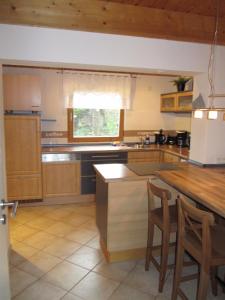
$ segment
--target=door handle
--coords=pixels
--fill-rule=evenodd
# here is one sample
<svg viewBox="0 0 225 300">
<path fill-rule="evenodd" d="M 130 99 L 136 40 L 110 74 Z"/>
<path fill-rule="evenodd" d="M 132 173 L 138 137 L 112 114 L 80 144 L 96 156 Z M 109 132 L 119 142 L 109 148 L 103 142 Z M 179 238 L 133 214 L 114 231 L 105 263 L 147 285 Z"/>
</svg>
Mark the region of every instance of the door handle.
<svg viewBox="0 0 225 300">
<path fill-rule="evenodd" d="M 6 202 L 6 201 L 2 199 L 0 202 L 0 207 L 3 211 L 6 207 L 12 207 L 11 217 L 12 215 L 12 217 L 16 217 L 16 214 L 18 206 L 18 201 L 12 202 Z"/>
</svg>

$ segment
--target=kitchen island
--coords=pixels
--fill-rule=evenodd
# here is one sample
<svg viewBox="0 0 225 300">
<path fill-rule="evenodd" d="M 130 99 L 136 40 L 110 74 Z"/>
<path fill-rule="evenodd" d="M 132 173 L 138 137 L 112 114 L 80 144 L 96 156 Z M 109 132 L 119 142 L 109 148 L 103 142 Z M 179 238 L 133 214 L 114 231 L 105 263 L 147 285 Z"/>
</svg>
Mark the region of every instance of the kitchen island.
<svg viewBox="0 0 225 300">
<path fill-rule="evenodd" d="M 188 163 L 178 163 L 176 169 L 164 170 L 155 169 L 150 174 L 142 176 L 138 175 L 124 164 L 102 165 L 95 165 L 97 175 L 96 192 L 96 218 L 97 224 L 100 234 L 100 240 L 102 249 L 108 261 L 111 262 L 121 260 L 143 258 L 145 255 L 145 251 L 147 239 L 148 216 L 147 187 L 146 183 L 149 178 L 153 180 L 155 184 L 170 190 L 174 201 L 178 194 L 182 194 L 186 197 L 202 204 L 221 216 L 225 218 L 225 181 L 224 176 L 225 172 L 225 168 L 204 168 L 192 165 Z M 161 241 L 160 231 L 156 230 L 154 245 L 159 245 Z M 156 207 L 160 204 L 158 200 Z"/>
</svg>

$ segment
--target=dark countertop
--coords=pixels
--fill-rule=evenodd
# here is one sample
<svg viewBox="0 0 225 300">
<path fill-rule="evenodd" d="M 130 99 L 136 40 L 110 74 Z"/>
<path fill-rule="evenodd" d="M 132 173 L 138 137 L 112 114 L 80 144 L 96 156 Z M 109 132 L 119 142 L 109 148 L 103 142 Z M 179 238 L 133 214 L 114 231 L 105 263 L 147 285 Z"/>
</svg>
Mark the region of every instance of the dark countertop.
<svg viewBox="0 0 225 300">
<path fill-rule="evenodd" d="M 43 154 L 54 153 L 71 153 L 92 152 L 100 152 L 115 151 L 124 152 L 122 151 L 128 152 L 132 151 L 132 152 L 136 151 L 140 152 L 147 151 L 161 151 L 174 155 L 181 157 L 179 158 L 188 159 L 189 157 L 189 152 L 188 148 L 180 148 L 176 146 L 166 145 L 158 145 L 152 144 L 149 146 L 147 146 L 143 148 L 137 148 L 134 146 L 125 145 L 125 146 L 100 145 L 91 145 L 61 146 L 47 146 L 42 147 L 42 152 Z"/>
</svg>

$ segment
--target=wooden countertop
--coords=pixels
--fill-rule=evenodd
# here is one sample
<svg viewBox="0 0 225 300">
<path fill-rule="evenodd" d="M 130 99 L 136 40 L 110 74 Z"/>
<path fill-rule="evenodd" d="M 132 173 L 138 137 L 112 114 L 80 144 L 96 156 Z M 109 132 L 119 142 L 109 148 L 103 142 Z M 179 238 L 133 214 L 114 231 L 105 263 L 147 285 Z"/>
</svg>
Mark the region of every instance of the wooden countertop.
<svg viewBox="0 0 225 300">
<path fill-rule="evenodd" d="M 186 167 L 176 170 L 166 171 L 168 170 L 157 172 L 158 177 L 165 182 L 187 196 L 209 208 L 211 210 L 217 213 L 221 216 L 225 218 L 225 167 L 209 168 L 205 168 L 194 166 L 190 164 L 186 164 Z"/>
<path fill-rule="evenodd" d="M 125 151 L 145 151 L 157 151 L 155 150 L 161 151 L 175 155 L 180 157 L 184 159 L 188 159 L 189 153 L 188 149 L 186 148 L 181 148 L 181 149 L 176 146 L 166 145 L 160 145 L 151 144 L 150 146 L 142 148 L 137 148 L 129 146 L 122 146 L 102 145 L 98 145 L 92 146 L 94 145 L 76 146 L 64 146 L 46 147 L 42 147 L 42 153 L 69 153 L 76 152 L 74 153 L 87 152 L 97 152 L 116 151 L 122 152 Z"/>
</svg>

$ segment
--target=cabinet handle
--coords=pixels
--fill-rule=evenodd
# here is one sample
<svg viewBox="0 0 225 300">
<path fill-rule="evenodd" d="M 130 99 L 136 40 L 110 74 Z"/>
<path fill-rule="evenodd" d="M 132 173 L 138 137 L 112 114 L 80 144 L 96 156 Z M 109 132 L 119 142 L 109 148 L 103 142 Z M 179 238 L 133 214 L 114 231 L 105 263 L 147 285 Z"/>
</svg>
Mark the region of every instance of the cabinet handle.
<svg viewBox="0 0 225 300">
<path fill-rule="evenodd" d="M 120 156 L 118 155 L 95 155 L 91 156 L 91 158 L 117 158 Z"/>
<path fill-rule="evenodd" d="M 40 107 L 40 105 L 33 105 L 30 107 Z"/>
<path fill-rule="evenodd" d="M 91 179 L 92 182 L 96 182 L 96 179 L 94 178 Z"/>
</svg>

